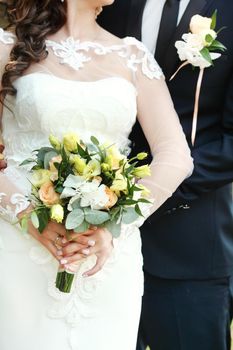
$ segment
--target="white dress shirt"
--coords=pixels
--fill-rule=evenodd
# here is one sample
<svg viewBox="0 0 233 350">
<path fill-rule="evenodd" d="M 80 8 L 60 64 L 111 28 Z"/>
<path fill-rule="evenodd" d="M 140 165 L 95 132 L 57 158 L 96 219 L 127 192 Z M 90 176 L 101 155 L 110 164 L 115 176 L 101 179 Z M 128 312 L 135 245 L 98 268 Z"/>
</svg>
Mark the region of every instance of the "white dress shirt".
<svg viewBox="0 0 233 350">
<path fill-rule="evenodd" d="M 166 1 L 167 0 L 147 0 L 147 2 L 144 10 L 142 24 L 142 41 L 154 55 L 156 47 L 156 46 L 159 30 L 162 14 L 163 8 Z M 181 0 L 180 3 L 179 13 L 178 20 L 178 24 L 182 17 L 190 0 Z"/>
</svg>

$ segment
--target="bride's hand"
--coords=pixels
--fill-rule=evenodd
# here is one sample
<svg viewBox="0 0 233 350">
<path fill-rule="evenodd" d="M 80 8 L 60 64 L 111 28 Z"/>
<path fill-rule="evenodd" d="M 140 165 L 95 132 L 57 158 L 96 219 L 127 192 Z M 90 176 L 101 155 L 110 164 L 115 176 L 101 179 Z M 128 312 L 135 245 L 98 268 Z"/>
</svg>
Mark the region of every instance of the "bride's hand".
<svg viewBox="0 0 233 350">
<path fill-rule="evenodd" d="M 30 235 L 31 235 L 43 245 L 59 262 L 62 258 L 62 248 L 65 247 L 70 247 L 68 246 L 72 243 L 69 243 L 66 237 L 66 230 L 64 226 L 65 225 L 60 224 L 50 221 L 42 233 L 41 233 L 35 228 L 30 220 L 29 219 L 28 226 L 28 231 Z M 33 209 L 30 205 L 27 209 L 18 214 L 18 218 L 19 220 Z M 85 249 L 86 247 L 85 245 L 79 244 L 79 249 Z"/>
<path fill-rule="evenodd" d="M 109 257 L 113 249 L 113 242 L 112 235 L 106 228 L 100 228 L 94 227 L 81 234 L 75 234 L 70 235 L 70 240 L 72 241 L 72 245 L 67 246 L 62 249 L 64 258 L 61 261 L 62 264 L 67 265 L 71 264 L 79 260 L 83 259 L 83 255 L 87 257 L 94 254 L 96 255 L 97 259 L 95 266 L 90 270 L 84 273 L 85 277 L 91 276 L 95 274 L 101 270 Z M 80 249 L 79 246 L 80 244 L 88 247 L 89 248 Z"/>
</svg>

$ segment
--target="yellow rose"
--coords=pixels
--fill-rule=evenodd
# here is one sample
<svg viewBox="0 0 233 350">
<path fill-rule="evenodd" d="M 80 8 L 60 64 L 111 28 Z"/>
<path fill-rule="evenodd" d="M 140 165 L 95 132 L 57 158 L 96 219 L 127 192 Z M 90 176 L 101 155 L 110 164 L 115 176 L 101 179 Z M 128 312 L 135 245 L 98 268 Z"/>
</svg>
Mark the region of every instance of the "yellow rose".
<svg viewBox="0 0 233 350">
<path fill-rule="evenodd" d="M 101 165 L 99 161 L 94 159 L 90 161 L 89 161 L 85 168 L 83 172 L 83 175 L 88 179 L 92 178 L 101 174 Z"/>
<path fill-rule="evenodd" d="M 51 134 L 49 137 L 50 144 L 57 150 L 59 151 L 61 147 L 61 144 L 58 138 Z"/>
<path fill-rule="evenodd" d="M 115 170 L 119 168 L 120 167 L 120 163 L 124 158 L 125 160 L 125 156 L 119 152 L 118 148 L 114 145 L 112 145 L 112 146 L 106 149 L 107 156 L 106 158 L 106 162 L 111 168 L 111 169 Z"/>
<path fill-rule="evenodd" d="M 111 208 L 117 203 L 118 199 L 117 195 L 108 187 L 106 185 L 105 192 L 109 198 L 109 199 L 106 205 L 105 206 L 106 209 L 110 209 Z"/>
<path fill-rule="evenodd" d="M 77 135 L 77 134 L 71 132 L 64 135 L 63 139 L 63 143 L 65 148 L 68 152 L 73 152 L 77 150 L 77 145 L 80 141 Z"/>
<path fill-rule="evenodd" d="M 55 204 L 59 204 L 60 200 L 60 198 L 59 194 L 55 192 L 53 184 L 50 180 L 42 185 L 38 193 L 39 193 L 39 197 L 42 202 L 47 206 L 49 207 Z"/>
<path fill-rule="evenodd" d="M 141 184 L 137 184 L 137 188 L 138 187 L 142 190 L 141 193 L 142 197 L 148 197 L 150 194 L 151 193 L 149 189 L 145 186 Z"/>
<path fill-rule="evenodd" d="M 148 165 L 145 165 L 138 167 L 133 170 L 132 173 L 135 176 L 139 178 L 143 178 L 149 176 L 151 176 L 151 171 L 149 166 Z"/>
<path fill-rule="evenodd" d="M 114 192 L 119 196 L 120 195 L 120 191 L 125 192 L 127 191 L 127 181 L 122 174 L 116 174 L 116 176 L 114 180 L 110 189 Z"/>
<path fill-rule="evenodd" d="M 56 204 L 51 207 L 50 216 L 51 214 L 51 219 L 57 222 L 58 223 L 62 223 L 62 222 L 64 218 L 64 211 L 63 207 L 59 204 Z"/>
<path fill-rule="evenodd" d="M 38 169 L 40 170 L 34 170 L 32 174 L 31 181 L 31 182 L 35 187 L 40 188 L 42 185 L 50 180 L 51 172 L 48 170 L 42 169 Z"/>
<path fill-rule="evenodd" d="M 204 31 L 208 31 L 211 30 L 211 26 L 212 20 L 213 19 L 205 17 L 198 15 L 194 15 L 191 19 L 190 25 L 190 29 L 193 34 L 199 34 Z"/>
<path fill-rule="evenodd" d="M 101 166 L 102 171 L 104 172 L 108 172 L 110 169 L 110 165 L 106 163 L 102 163 Z"/>
<path fill-rule="evenodd" d="M 70 162 L 74 167 L 74 169 L 78 174 L 83 175 L 83 173 L 86 167 L 86 160 L 81 158 L 80 157 L 80 156 L 72 154 L 70 157 Z"/>
<path fill-rule="evenodd" d="M 143 160 L 147 158 L 148 156 L 149 155 L 145 152 L 142 152 L 137 154 L 137 159 L 139 160 Z"/>
</svg>

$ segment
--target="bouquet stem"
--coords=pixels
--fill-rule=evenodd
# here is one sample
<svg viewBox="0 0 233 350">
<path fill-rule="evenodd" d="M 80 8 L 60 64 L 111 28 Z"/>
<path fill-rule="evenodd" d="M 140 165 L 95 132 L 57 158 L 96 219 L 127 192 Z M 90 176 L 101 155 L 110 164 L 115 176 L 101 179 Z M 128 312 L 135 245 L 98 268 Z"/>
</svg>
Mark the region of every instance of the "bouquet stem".
<svg viewBox="0 0 233 350">
<path fill-rule="evenodd" d="M 59 270 L 57 274 L 56 281 L 56 288 L 60 289 L 58 290 L 64 293 L 70 293 L 71 289 L 75 274 L 70 272 L 68 272 L 65 270 Z"/>
</svg>

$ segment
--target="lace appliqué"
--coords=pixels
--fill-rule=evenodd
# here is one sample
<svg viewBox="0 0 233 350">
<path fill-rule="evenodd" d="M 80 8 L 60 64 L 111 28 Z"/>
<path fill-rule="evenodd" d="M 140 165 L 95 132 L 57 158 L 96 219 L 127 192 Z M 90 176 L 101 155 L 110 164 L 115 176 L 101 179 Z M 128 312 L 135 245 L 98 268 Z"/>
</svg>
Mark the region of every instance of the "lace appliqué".
<svg viewBox="0 0 233 350">
<path fill-rule="evenodd" d="M 36 246 L 32 247 L 29 254 L 32 261 L 42 267 L 48 279 L 48 293 L 51 298 L 51 304 L 47 312 L 48 316 L 53 319 L 63 319 L 67 325 L 67 341 L 69 344 L 71 350 L 75 350 L 79 349 L 79 340 L 76 334 L 76 328 L 80 323 L 82 324 L 86 322 L 88 328 L 88 321 L 98 316 L 102 312 L 101 308 L 98 308 L 95 303 L 95 297 L 104 282 L 118 261 L 122 258 L 122 254 L 130 255 L 129 247 L 125 241 L 132 235 L 139 235 L 138 229 L 133 225 L 123 225 L 121 236 L 117 239 L 114 239 L 114 249 L 112 254 L 100 272 L 92 277 L 86 278 L 82 277 L 84 272 L 92 268 L 95 264 L 96 258 L 95 256 L 91 256 L 81 262 L 77 272 L 71 293 L 67 294 L 59 292 L 56 288 L 54 283 L 58 267 L 57 263 L 49 252 L 36 241 Z"/>
<path fill-rule="evenodd" d="M 0 193 L 0 216 L 8 222 L 13 224 L 17 222 L 17 214 L 26 209 L 29 205 L 29 203 L 25 196 L 21 194 L 17 193 L 13 194 L 10 198 L 10 203 L 6 204 L 3 207 L 4 201 L 4 197 L 5 199 L 7 195 L 4 193 Z"/>
<path fill-rule="evenodd" d="M 135 72 L 137 71 L 139 66 L 141 67 L 142 73 L 150 79 L 160 79 L 163 75 L 162 71 L 152 55 L 143 43 L 132 37 L 127 37 L 123 40 L 123 44 L 119 45 L 105 46 L 98 43 L 85 41 L 85 43 L 70 37 L 65 40 L 63 40 L 59 43 L 51 40 L 46 40 L 46 44 L 47 48 L 51 48 L 56 56 L 60 59 L 60 64 L 66 64 L 78 71 L 79 70 L 84 67 L 84 63 L 90 62 L 91 58 L 88 54 L 91 49 L 97 55 L 104 55 L 116 52 L 121 57 L 127 59 L 127 67 Z M 136 54 L 129 51 L 131 47 L 135 47 L 139 50 Z"/>
<path fill-rule="evenodd" d="M 0 42 L 2 42 L 4 44 L 14 44 L 15 39 L 15 35 L 12 33 L 5 31 L 1 28 L 0 29 Z"/>
</svg>

